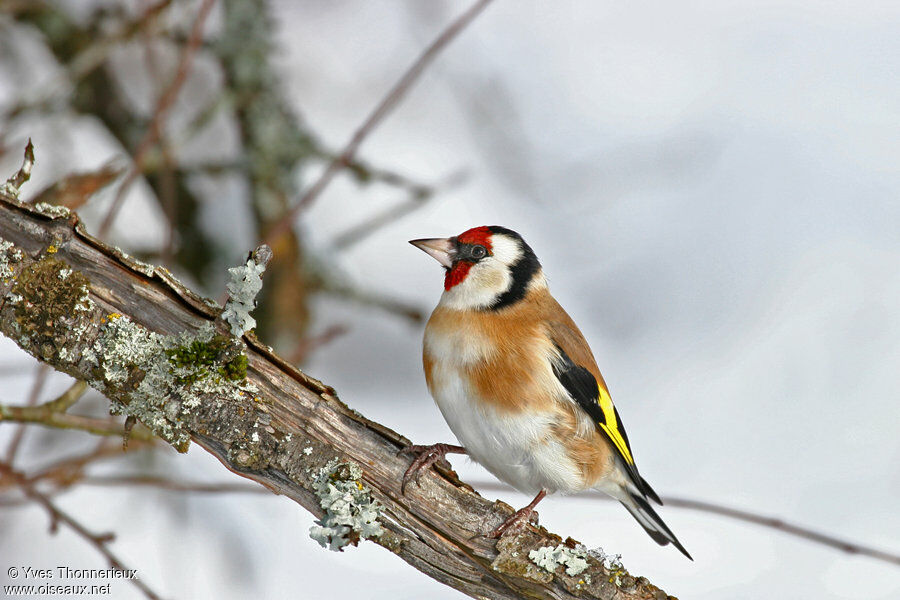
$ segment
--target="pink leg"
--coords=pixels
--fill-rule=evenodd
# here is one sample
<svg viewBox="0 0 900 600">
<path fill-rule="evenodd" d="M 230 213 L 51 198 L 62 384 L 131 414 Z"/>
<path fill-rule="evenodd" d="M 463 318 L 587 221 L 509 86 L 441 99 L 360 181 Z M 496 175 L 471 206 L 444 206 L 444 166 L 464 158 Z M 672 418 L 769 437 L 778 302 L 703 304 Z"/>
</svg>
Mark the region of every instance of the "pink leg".
<svg viewBox="0 0 900 600">
<path fill-rule="evenodd" d="M 486 536 L 492 538 L 500 538 L 509 528 L 516 528 L 527 523 L 529 519 L 534 512 L 536 505 L 546 496 L 547 492 L 542 489 L 528 505 L 517 512 Z"/>
<path fill-rule="evenodd" d="M 438 461 L 443 459 L 447 453 L 452 453 L 467 454 L 465 448 L 460 446 L 439 443 L 431 445 L 411 445 L 401 450 L 398 454 L 410 453 L 418 455 L 404 474 L 401 485 L 401 493 L 405 493 L 405 489 L 410 480 L 414 478 L 418 485 L 421 470 L 428 468 Z"/>
</svg>

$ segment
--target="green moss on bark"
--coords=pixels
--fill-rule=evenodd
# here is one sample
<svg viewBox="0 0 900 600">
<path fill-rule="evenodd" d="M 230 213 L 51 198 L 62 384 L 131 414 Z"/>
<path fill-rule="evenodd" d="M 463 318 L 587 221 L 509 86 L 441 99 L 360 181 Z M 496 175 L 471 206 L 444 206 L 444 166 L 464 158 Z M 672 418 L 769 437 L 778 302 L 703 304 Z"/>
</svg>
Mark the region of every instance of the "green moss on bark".
<svg viewBox="0 0 900 600">
<path fill-rule="evenodd" d="M 210 340 L 194 339 L 186 344 L 176 346 L 165 351 L 171 364 L 181 373 L 175 377 L 180 383 L 189 384 L 198 382 L 210 378 L 218 378 L 234 382 L 242 381 L 246 378 L 247 364 L 247 357 L 241 353 L 241 347 L 230 338 L 223 335 L 215 335 Z"/>
</svg>

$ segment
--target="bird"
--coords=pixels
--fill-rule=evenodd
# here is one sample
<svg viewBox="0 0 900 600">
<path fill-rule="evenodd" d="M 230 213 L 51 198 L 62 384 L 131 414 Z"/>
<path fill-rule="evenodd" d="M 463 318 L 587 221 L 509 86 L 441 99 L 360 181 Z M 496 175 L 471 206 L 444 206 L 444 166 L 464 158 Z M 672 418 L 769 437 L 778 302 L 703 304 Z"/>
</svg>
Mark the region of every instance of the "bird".
<svg viewBox="0 0 900 600">
<path fill-rule="evenodd" d="M 495 476 L 523 493 L 535 494 L 532 501 L 486 535 L 495 539 L 526 524 L 535 516 L 535 507 L 547 494 L 599 490 L 619 501 L 658 545 L 672 544 L 691 561 L 692 557 L 650 504 L 663 502 L 639 472 L 628 436 L 589 346 L 576 324 L 551 294 L 540 261 L 520 234 L 501 226 L 479 226 L 453 237 L 416 239 L 409 242 L 438 261 L 445 271 L 443 293 L 424 330 L 423 363 L 428 390 L 460 444 L 411 445 L 400 451 L 416 455 L 403 477 L 401 488 L 403 494 L 411 481 L 419 481 L 420 472 L 451 453 L 466 454 Z"/>
</svg>

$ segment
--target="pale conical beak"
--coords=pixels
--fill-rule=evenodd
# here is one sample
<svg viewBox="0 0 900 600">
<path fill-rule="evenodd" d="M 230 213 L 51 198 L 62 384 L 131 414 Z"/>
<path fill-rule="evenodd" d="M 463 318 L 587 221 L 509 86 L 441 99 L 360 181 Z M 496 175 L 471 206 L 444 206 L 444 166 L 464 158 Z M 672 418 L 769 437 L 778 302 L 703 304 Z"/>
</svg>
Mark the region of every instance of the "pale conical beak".
<svg viewBox="0 0 900 600">
<path fill-rule="evenodd" d="M 431 238 L 427 239 L 421 239 L 411 240 L 409 243 L 422 250 L 434 258 L 442 265 L 447 268 L 451 268 L 456 251 L 456 246 L 452 238 Z"/>
</svg>

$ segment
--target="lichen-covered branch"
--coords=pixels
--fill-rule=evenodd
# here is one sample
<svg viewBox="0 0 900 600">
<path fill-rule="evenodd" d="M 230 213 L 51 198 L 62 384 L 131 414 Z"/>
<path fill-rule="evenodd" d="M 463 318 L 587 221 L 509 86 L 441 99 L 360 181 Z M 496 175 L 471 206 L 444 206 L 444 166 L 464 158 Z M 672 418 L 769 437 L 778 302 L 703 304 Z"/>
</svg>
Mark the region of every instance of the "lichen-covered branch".
<svg viewBox="0 0 900 600">
<path fill-rule="evenodd" d="M 165 270 L 142 263 L 86 234 L 76 215 L 63 208 L 27 205 L 0 193 L 0 331 L 38 359 L 93 386 L 110 400 L 112 410 L 138 419 L 154 433 L 182 451 L 193 441 L 215 455 L 227 468 L 299 503 L 317 517 L 319 524 L 312 534 L 321 542 L 338 550 L 367 538 L 391 551 L 425 574 L 476 598 L 543 598 L 664 599 L 667 595 L 652 584 L 541 528 L 529 528 L 494 541 L 484 535 L 512 514 L 510 506 L 482 498 L 444 469 L 429 473 L 402 495 L 399 484 L 410 459 L 396 455 L 410 441 L 395 432 L 361 416 L 341 402 L 331 388 L 291 366 L 249 333 L 237 339 L 219 318 L 223 308 L 185 288 Z"/>
</svg>

